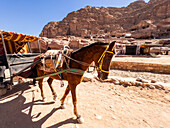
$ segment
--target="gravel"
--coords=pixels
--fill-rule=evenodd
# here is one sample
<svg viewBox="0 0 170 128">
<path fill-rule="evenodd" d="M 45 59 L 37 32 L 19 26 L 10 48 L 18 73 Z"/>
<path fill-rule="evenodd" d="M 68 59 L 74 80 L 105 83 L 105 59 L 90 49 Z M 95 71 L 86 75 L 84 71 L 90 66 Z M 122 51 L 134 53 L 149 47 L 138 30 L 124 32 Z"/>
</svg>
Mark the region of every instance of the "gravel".
<svg viewBox="0 0 170 128">
<path fill-rule="evenodd" d="M 113 76 L 117 76 L 126 78 L 129 77 L 137 78 L 139 77 L 143 79 L 150 80 L 154 80 L 158 82 L 169 83 L 170 83 L 170 74 L 160 74 L 156 73 L 144 72 L 136 72 L 132 71 L 116 70 L 112 70 L 114 69 L 110 70 L 110 74 L 108 75 Z"/>
</svg>

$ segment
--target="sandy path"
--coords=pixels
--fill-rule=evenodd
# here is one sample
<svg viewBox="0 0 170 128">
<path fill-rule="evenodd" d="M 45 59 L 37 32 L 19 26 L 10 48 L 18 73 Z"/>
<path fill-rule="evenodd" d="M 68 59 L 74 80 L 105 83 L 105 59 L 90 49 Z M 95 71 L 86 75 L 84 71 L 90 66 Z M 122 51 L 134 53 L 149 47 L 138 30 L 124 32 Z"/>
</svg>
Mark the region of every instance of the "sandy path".
<svg viewBox="0 0 170 128">
<path fill-rule="evenodd" d="M 38 88 L 28 84 L 17 85 L 13 90 L 6 95 L 0 98 L 0 127 L 3 128 L 47 128 L 45 127 L 52 128 L 97 128 L 151 128 L 166 128 L 170 127 L 170 93 L 166 93 L 162 90 L 152 90 L 142 89 L 138 87 L 127 87 L 119 86 L 109 83 L 102 83 L 94 80 L 93 82 L 83 82 L 77 87 L 78 105 L 78 109 L 85 121 L 84 124 L 77 124 L 75 118 L 73 114 L 73 110 L 71 97 L 70 93 L 66 100 L 67 109 L 59 109 L 60 103 L 58 98 L 56 102 L 53 102 L 51 93 L 48 86 L 46 82 L 44 82 L 45 86 L 44 85 L 45 94 L 47 98 L 47 102 L 44 103 L 40 101 L 40 93 Z M 59 98 L 61 98 L 63 94 L 66 87 L 60 88 L 58 81 L 54 81 L 53 84 Z"/>
</svg>

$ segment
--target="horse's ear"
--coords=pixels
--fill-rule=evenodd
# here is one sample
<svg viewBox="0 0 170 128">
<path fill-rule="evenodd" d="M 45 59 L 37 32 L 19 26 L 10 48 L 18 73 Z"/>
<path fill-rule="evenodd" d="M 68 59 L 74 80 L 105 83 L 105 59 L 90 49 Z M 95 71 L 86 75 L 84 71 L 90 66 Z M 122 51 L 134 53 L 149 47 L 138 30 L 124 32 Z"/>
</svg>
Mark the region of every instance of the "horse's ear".
<svg viewBox="0 0 170 128">
<path fill-rule="evenodd" d="M 115 43 L 117 42 L 115 41 L 111 42 L 109 45 L 109 49 L 107 50 L 113 51 Z"/>
</svg>

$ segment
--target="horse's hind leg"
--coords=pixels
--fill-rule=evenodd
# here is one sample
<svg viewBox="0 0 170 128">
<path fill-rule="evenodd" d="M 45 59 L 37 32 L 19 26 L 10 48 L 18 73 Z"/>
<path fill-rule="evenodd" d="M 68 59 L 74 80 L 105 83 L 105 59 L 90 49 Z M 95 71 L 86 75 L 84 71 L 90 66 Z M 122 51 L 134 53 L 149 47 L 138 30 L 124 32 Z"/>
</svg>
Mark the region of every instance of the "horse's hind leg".
<svg viewBox="0 0 170 128">
<path fill-rule="evenodd" d="M 39 86 L 41 93 L 42 100 L 45 101 L 46 98 L 44 97 L 43 88 L 43 79 L 40 79 L 39 82 Z"/>
<path fill-rule="evenodd" d="M 61 108 L 65 109 L 63 108 L 65 108 L 64 102 L 66 97 L 69 93 L 70 92 L 70 88 L 68 84 L 67 87 L 63 96 L 60 100 L 61 102 Z"/>
<path fill-rule="evenodd" d="M 73 100 L 74 112 L 75 116 L 76 114 L 77 120 L 79 123 L 83 123 L 84 121 L 85 120 L 81 117 L 82 116 L 78 114 L 77 107 L 77 102 L 76 91 L 76 87 L 77 85 L 69 87 L 71 88 L 72 100 Z"/>
<path fill-rule="evenodd" d="M 49 78 L 47 81 L 52 92 L 53 96 L 53 100 L 56 100 L 57 96 L 57 95 L 54 89 L 53 88 L 52 84 L 53 80 L 52 78 Z"/>
</svg>

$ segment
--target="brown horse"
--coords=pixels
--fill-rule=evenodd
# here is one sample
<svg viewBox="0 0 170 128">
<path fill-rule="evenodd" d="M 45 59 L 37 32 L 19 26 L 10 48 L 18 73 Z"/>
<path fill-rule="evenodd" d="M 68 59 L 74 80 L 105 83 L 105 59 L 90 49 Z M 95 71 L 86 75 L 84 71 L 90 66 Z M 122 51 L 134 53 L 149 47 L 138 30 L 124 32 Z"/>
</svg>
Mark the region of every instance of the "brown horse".
<svg viewBox="0 0 170 128">
<path fill-rule="evenodd" d="M 97 42 L 84 47 L 72 53 L 70 57 L 66 56 L 65 55 L 66 60 L 63 64 L 61 70 L 66 70 L 68 71 L 63 72 L 62 74 L 63 80 L 67 80 L 68 82 L 68 84 L 64 94 L 62 98 L 61 99 L 61 108 L 65 108 L 64 102 L 66 97 L 71 90 L 73 104 L 74 108 L 74 113 L 76 116 L 79 123 L 82 123 L 83 121 L 82 117 L 78 114 L 77 107 L 76 88 L 77 85 L 82 81 L 83 77 L 83 72 L 87 70 L 91 63 L 94 61 L 96 66 L 98 67 L 98 77 L 101 79 L 106 79 L 109 73 L 109 69 L 110 63 L 114 53 L 114 47 L 115 41 L 109 44 L 107 43 Z M 56 97 L 56 93 L 53 88 L 52 85 L 53 78 L 54 79 L 60 80 L 60 76 L 58 75 L 53 75 L 52 77 L 51 75 L 47 81 L 49 85 L 51 90 L 55 100 Z M 39 77 L 42 76 L 49 74 L 49 72 L 45 72 L 42 68 L 43 64 L 42 63 L 36 64 L 37 74 Z M 41 92 L 42 99 L 44 100 L 43 87 L 43 78 L 42 78 L 37 81 L 39 81 L 39 85 Z M 67 70 L 69 68 L 69 69 L 73 69 L 75 70 Z M 78 72 L 73 72 L 76 71 Z"/>
</svg>

